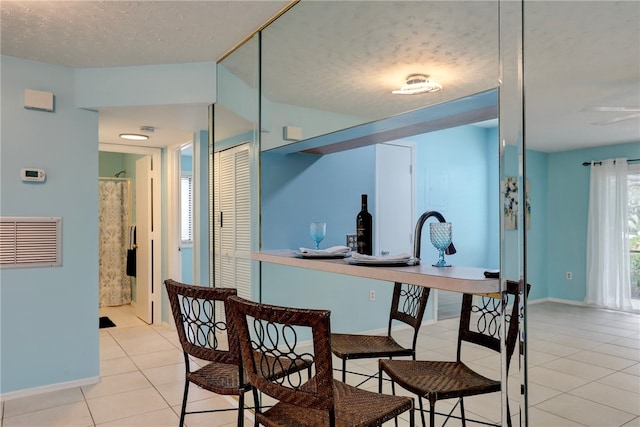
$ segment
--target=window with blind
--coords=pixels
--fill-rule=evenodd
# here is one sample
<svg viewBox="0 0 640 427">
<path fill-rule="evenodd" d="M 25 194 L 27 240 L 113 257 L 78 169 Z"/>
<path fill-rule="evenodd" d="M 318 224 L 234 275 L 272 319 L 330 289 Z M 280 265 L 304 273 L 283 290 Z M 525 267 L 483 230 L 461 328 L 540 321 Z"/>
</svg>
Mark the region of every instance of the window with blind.
<svg viewBox="0 0 640 427">
<path fill-rule="evenodd" d="M 181 177 L 181 237 L 182 243 L 189 244 L 193 242 L 193 228 L 192 224 L 193 212 L 193 182 L 192 175 L 183 173 Z"/>
</svg>

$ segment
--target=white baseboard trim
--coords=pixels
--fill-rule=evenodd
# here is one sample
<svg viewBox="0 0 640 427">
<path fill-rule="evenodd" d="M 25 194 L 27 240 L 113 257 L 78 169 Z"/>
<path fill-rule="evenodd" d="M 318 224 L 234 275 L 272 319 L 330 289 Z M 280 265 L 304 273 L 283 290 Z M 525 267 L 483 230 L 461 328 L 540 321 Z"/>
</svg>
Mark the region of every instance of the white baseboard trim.
<svg viewBox="0 0 640 427">
<path fill-rule="evenodd" d="M 528 305 L 541 303 L 546 302 L 551 302 L 569 305 L 596 308 L 600 308 L 585 303 L 582 301 L 569 300 L 549 297 L 541 298 L 533 300 L 527 300 Z"/>
<path fill-rule="evenodd" d="M 536 304 L 544 302 L 552 302 L 556 303 L 583 307 L 592 309 L 597 310 L 604 310 L 617 312 L 621 313 L 636 314 L 640 314 L 640 310 L 635 310 L 630 311 L 626 310 L 621 310 L 610 308 L 595 306 L 597 305 L 588 304 L 582 301 L 568 300 L 548 297 L 534 300 L 528 300 L 528 305 Z"/>
<path fill-rule="evenodd" d="M 174 325 L 168 322 L 164 321 L 161 322 L 162 326 L 164 326 L 171 330 L 173 330 L 175 331 L 176 329 Z"/>
<path fill-rule="evenodd" d="M 569 300 L 555 298 L 548 297 L 544 298 L 541 298 L 533 300 L 528 299 L 527 302 L 528 305 L 537 304 L 545 302 L 551 302 L 564 304 L 578 306 L 586 306 L 584 307 L 590 306 L 581 301 Z"/>
<path fill-rule="evenodd" d="M 0 394 L 0 402 L 26 397 L 29 397 L 45 393 L 58 391 L 78 387 L 95 384 L 100 381 L 100 377 L 91 377 L 85 379 L 65 382 L 31 388 Z"/>
<path fill-rule="evenodd" d="M 550 302 L 560 303 L 563 304 L 579 306 L 586 306 L 584 307 L 590 306 L 581 301 L 567 300 L 563 299 L 553 298 L 548 298 L 546 299 Z"/>
</svg>

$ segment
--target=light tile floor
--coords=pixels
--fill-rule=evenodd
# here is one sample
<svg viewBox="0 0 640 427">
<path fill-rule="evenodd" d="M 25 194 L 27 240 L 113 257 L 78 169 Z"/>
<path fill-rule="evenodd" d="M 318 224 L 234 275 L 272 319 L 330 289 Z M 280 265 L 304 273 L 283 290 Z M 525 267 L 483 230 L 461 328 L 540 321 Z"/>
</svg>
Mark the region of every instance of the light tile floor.
<svg viewBox="0 0 640 427">
<path fill-rule="evenodd" d="M 615 312 L 549 302 L 529 305 L 528 347 L 529 425 L 546 427 L 581 426 L 605 427 L 640 426 L 640 315 Z M 0 418 L 2 427 L 25 426 L 120 426 L 177 426 L 184 378 L 183 357 L 174 331 L 164 326 L 149 326 L 136 319 L 130 307 L 101 309 L 101 315 L 108 315 L 118 327 L 100 330 L 101 380 L 98 384 L 7 401 L 0 404 Z M 423 325 L 418 342 L 420 358 L 449 360 L 454 357 L 457 321 L 449 318 L 434 325 Z M 495 394 L 464 399 L 468 418 L 495 422 L 500 419 L 500 394 Z M 192 387 L 189 396 L 190 410 L 233 407 L 233 400 Z M 236 412 L 188 415 L 186 420 L 189 427 L 205 426 L 218 427 L 235 425 Z M 498 376 L 499 366 L 496 357 L 481 350 L 464 355 L 472 367 L 493 376 Z M 519 380 L 517 372 L 512 372 L 510 380 L 510 398 L 512 415 L 517 426 L 519 414 Z M 377 369 L 377 361 L 349 361 L 348 369 L 373 372 Z M 447 412 L 453 407 L 450 402 L 444 401 L 437 404 L 437 412 Z M 377 391 L 377 382 L 371 381 L 361 386 Z M 349 375 L 346 381 L 353 384 L 358 381 L 357 376 Z M 460 426 L 459 420 L 451 419 L 446 426 Z M 399 425 L 409 425 L 404 416 Z M 254 423 L 248 416 L 247 425 Z M 333 366 L 341 366 L 336 359 Z M 385 393 L 391 389 L 385 384 Z M 440 425 L 445 418 L 439 416 Z"/>
</svg>

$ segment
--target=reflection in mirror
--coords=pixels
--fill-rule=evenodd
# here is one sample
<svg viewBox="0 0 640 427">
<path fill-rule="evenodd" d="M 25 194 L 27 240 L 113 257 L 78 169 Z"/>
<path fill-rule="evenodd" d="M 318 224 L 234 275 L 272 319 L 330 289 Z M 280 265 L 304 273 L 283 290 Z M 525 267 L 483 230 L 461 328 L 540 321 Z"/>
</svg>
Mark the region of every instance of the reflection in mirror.
<svg viewBox="0 0 640 427">
<path fill-rule="evenodd" d="M 507 319 L 504 305 L 499 327 L 501 331 L 506 331 L 509 325 L 517 321 L 520 334 L 516 346 L 515 361 L 507 360 L 504 350 L 502 354 L 501 375 L 503 382 L 501 406 L 503 424 L 510 416 L 527 426 L 528 413 L 527 402 L 528 394 L 526 376 L 527 355 L 524 350 L 526 342 L 524 333 L 526 300 L 528 293 L 526 285 L 527 281 L 524 253 L 524 229 L 522 204 L 525 178 L 523 163 L 525 146 L 523 120 L 523 82 L 522 15 L 524 2 L 503 1 L 500 8 L 500 61 L 501 85 L 499 93 L 500 177 L 500 287 L 503 294 L 503 300 L 506 306 L 506 291 L 509 281 L 518 284 L 519 300 L 518 315 Z M 509 400 L 517 396 L 520 407 L 515 416 L 509 412 Z M 505 379 L 515 375 L 519 380 L 508 385 Z M 505 344 L 505 334 L 500 334 L 503 348 Z"/>
<path fill-rule="evenodd" d="M 454 264 L 492 268 L 500 268 L 500 252 L 510 248 L 500 246 L 501 177 L 506 176 L 505 167 L 517 167 L 522 146 L 515 145 L 515 156 L 507 158 L 500 156 L 497 129 L 471 125 L 474 121 L 496 116 L 496 98 L 501 74 L 498 36 L 498 1 L 441 2 L 324 2 L 301 1 L 262 31 L 261 66 L 261 150 L 260 181 L 261 249 L 295 249 L 309 246 L 308 222 L 319 219 L 327 221 L 327 235 L 322 245 L 344 245 L 346 235 L 353 233 L 361 194 L 368 194 L 374 222 L 404 238 L 397 248 L 411 251 L 414 220 L 423 212 L 437 207 L 454 226 L 454 239 L 458 253 L 449 259 Z M 345 312 L 344 301 L 357 301 L 359 297 L 351 278 L 321 276 L 305 271 L 290 271 L 263 264 L 259 282 L 260 300 L 308 306 L 310 302 L 332 309 L 332 325 L 362 331 L 385 327 L 379 323 L 380 304 L 372 302 L 357 319 Z M 395 213 L 385 217 L 381 207 L 397 206 L 384 200 L 380 183 L 390 181 L 389 176 L 378 171 L 380 158 L 387 158 L 388 149 L 411 152 L 407 156 L 415 173 L 409 186 L 402 185 L 391 189 L 409 189 L 409 202 L 401 204 L 410 217 L 408 230 L 401 229 Z M 486 95 L 493 98 L 487 106 L 493 113 L 461 122 L 451 119 L 464 109 L 434 118 L 431 114 L 444 111 L 462 99 L 477 100 Z M 408 96 L 392 95 L 412 73 L 422 73 L 443 86 L 440 92 Z M 398 132 L 410 126 L 393 124 L 425 115 L 410 125 L 424 128 L 410 132 Z M 435 249 L 428 243 L 422 244 L 424 257 L 436 259 Z M 252 81 L 240 71 L 230 72 L 239 81 Z M 300 130 L 300 135 L 283 135 L 285 126 Z M 510 143 L 522 145 L 522 134 L 517 132 Z M 224 107 L 238 114 L 234 100 Z M 505 32 L 502 36 L 519 40 L 518 34 Z M 305 292 L 300 292 L 299 283 L 305 283 Z M 507 27 L 508 16 L 500 20 Z M 515 272 L 520 275 L 520 259 Z M 515 404 L 511 414 L 517 417 Z M 513 253 L 522 254 L 518 246 Z"/>
<path fill-rule="evenodd" d="M 394 116 L 333 132 L 279 147 L 273 150 L 281 153 L 300 152 L 316 154 L 328 154 L 395 140 L 410 138 L 416 135 L 428 133 L 460 126 L 490 121 L 497 118 L 498 108 L 498 93 L 496 89 L 408 112 Z"/>
<path fill-rule="evenodd" d="M 259 74 L 258 65 L 258 37 L 254 36 L 217 64 L 217 100 L 215 108 L 214 147 L 215 152 L 244 140 L 253 140 L 258 121 L 257 96 Z"/>
<path fill-rule="evenodd" d="M 214 106 L 213 116 L 213 143 L 210 148 L 211 211 L 210 226 L 211 231 L 212 269 L 213 286 L 237 287 L 239 295 L 248 298 L 255 297 L 251 283 L 257 281 L 257 271 L 249 253 L 259 247 L 259 176 L 259 96 L 258 92 L 259 72 L 259 36 L 255 35 L 217 64 L 217 102 Z"/>
<path fill-rule="evenodd" d="M 580 2 L 552 2 L 526 2 L 524 9 L 524 72 L 526 141 L 525 164 L 528 216 L 524 223 L 527 277 L 532 286 L 526 317 L 526 350 L 529 361 L 529 425 L 605 424 L 615 426 L 637 423 L 638 379 L 628 368 L 640 362 L 637 344 L 640 300 L 632 312 L 605 310 L 585 303 L 589 271 L 596 266 L 588 262 L 589 243 L 590 167 L 581 163 L 615 158 L 640 159 L 640 118 L 620 107 L 640 107 L 640 52 L 639 46 L 640 10 L 637 2 L 584 1 Z M 622 258 L 608 257 L 607 270 L 616 271 L 621 265 Z M 555 397 L 543 402 L 536 398 L 552 388 Z M 603 376 L 592 382 L 594 372 L 600 372 Z M 577 388 L 571 385 L 575 381 L 586 384 Z M 581 19 L 573 19 L 578 8 Z M 630 341 L 622 336 L 637 337 Z M 631 406 L 622 403 L 627 399 Z"/>
<path fill-rule="evenodd" d="M 311 2 L 302 1 L 263 30 L 262 72 L 263 150 L 291 143 L 282 139 L 283 126 L 301 127 L 303 139 L 386 118 L 410 111 L 479 93 L 498 86 L 498 64 L 497 1 L 415 2 Z M 417 95 L 395 95 L 391 93 L 405 83 L 406 76 L 415 73 L 427 74 L 444 88 L 440 92 Z"/>
</svg>

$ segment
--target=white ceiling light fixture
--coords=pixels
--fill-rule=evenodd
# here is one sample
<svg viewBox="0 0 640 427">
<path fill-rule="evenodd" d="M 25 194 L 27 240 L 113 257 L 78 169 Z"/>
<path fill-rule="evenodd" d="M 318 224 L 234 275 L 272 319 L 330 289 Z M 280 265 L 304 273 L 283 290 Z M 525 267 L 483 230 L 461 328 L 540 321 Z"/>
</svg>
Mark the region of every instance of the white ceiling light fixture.
<svg viewBox="0 0 640 427">
<path fill-rule="evenodd" d="M 148 140 L 150 136 L 143 134 L 127 133 L 123 133 L 118 136 L 123 139 L 139 141 Z M 151 133 L 155 132 L 155 127 L 151 126 L 140 126 L 140 131 L 142 132 Z"/>
<path fill-rule="evenodd" d="M 440 91 L 442 89 L 441 85 L 435 82 L 430 82 L 428 79 L 428 75 L 420 74 L 412 74 L 406 77 L 406 84 L 402 86 L 399 90 L 392 91 L 393 94 L 406 95 L 413 95 L 425 93 L 432 93 Z"/>
<path fill-rule="evenodd" d="M 126 133 L 121 133 L 123 134 L 119 134 L 119 137 L 123 139 L 130 140 L 140 141 L 149 139 L 149 136 L 140 134 Z"/>
</svg>

